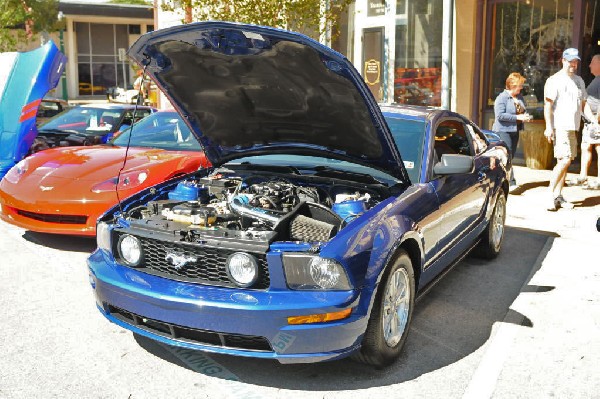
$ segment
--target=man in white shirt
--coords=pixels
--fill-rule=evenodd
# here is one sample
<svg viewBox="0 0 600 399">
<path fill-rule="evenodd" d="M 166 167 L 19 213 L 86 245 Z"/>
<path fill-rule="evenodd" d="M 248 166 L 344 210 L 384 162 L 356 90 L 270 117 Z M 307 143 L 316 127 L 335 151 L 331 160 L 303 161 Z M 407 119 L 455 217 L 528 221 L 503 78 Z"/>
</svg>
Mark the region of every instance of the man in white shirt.
<svg viewBox="0 0 600 399">
<path fill-rule="evenodd" d="M 549 143 L 553 143 L 554 156 L 557 160 L 557 164 L 552 170 L 549 187 L 549 196 L 547 204 L 547 210 L 554 211 L 561 207 L 569 209 L 573 208 L 573 204 L 565 200 L 561 193 L 564 185 L 567 172 L 571 162 L 577 156 L 577 141 L 576 134 L 579 129 L 582 111 L 588 118 L 593 119 L 593 115 L 589 107 L 586 107 L 587 93 L 583 79 L 575 74 L 580 60 L 578 50 L 574 48 L 569 48 L 563 51 L 562 62 L 562 69 L 547 79 L 544 89 L 544 114 L 546 125 L 544 133 Z"/>
</svg>

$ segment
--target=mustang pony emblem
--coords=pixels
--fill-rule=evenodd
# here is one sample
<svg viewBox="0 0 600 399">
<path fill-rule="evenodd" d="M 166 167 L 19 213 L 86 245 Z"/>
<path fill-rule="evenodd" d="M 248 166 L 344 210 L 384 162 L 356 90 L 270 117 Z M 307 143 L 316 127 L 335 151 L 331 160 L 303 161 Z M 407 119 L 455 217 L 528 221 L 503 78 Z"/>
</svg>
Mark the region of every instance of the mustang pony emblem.
<svg viewBox="0 0 600 399">
<path fill-rule="evenodd" d="M 193 256 L 187 256 L 183 254 L 171 253 L 167 253 L 165 257 L 165 260 L 174 266 L 175 269 L 178 270 L 180 269 L 188 263 L 191 262 L 196 262 L 197 258 Z"/>
</svg>

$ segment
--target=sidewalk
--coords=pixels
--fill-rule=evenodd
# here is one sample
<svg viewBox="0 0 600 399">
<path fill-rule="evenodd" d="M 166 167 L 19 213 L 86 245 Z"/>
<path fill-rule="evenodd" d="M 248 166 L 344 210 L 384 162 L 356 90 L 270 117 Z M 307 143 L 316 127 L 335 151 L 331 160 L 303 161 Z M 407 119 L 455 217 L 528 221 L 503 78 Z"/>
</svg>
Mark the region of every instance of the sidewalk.
<svg viewBox="0 0 600 399">
<path fill-rule="evenodd" d="M 462 398 L 600 398 L 600 380 L 597 374 L 600 345 L 597 335 L 600 328 L 600 232 L 596 231 L 596 220 L 600 214 L 600 190 L 586 190 L 579 187 L 567 187 L 563 189 L 564 196 L 575 204 L 574 210 L 560 209 L 556 212 L 546 211 L 543 206 L 551 171 L 515 166 L 515 176 L 520 186 L 508 199 L 506 225 L 548 236 L 545 247 L 540 254 L 529 278 L 512 304 L 503 322 L 495 324 L 483 356 Z M 503 248 L 502 251 L 528 251 L 525 247 Z M 569 173 L 567 179 L 575 178 L 576 173 Z"/>
<path fill-rule="evenodd" d="M 575 208 L 570 210 L 566 209 L 560 209 L 556 212 L 549 212 L 545 208 L 548 196 L 548 187 L 551 170 L 536 170 L 521 166 L 514 166 L 515 176 L 519 186 L 508 198 L 507 211 L 507 225 L 554 233 L 563 238 L 571 238 L 594 242 L 600 245 L 600 234 L 596 230 L 596 221 L 600 214 L 600 190 L 587 190 L 581 187 L 574 187 L 568 186 L 563 189 L 563 194 L 566 199 L 575 204 Z M 578 173 L 569 172 L 566 180 L 571 180 L 578 176 Z"/>
</svg>

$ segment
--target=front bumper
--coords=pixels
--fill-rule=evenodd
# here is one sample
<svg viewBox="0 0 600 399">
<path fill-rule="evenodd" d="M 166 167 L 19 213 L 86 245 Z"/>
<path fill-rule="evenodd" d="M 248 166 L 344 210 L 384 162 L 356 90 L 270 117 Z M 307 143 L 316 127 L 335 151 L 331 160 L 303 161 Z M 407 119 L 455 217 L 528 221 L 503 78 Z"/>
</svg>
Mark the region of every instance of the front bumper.
<svg viewBox="0 0 600 399">
<path fill-rule="evenodd" d="M 117 264 L 104 251 L 98 250 L 88 258 L 90 282 L 94 290 L 98 308 L 110 321 L 136 333 L 166 344 L 209 352 L 259 358 L 271 358 L 283 363 L 299 363 L 325 361 L 345 357 L 358 349 L 367 324 L 367 317 L 353 313 L 349 318 L 335 322 L 294 325 L 287 324 L 287 317 L 332 312 L 355 307 L 359 304 L 359 294 L 354 291 L 338 291 L 330 292 L 275 290 L 248 290 L 206 286 L 176 281 L 143 273 Z"/>
</svg>

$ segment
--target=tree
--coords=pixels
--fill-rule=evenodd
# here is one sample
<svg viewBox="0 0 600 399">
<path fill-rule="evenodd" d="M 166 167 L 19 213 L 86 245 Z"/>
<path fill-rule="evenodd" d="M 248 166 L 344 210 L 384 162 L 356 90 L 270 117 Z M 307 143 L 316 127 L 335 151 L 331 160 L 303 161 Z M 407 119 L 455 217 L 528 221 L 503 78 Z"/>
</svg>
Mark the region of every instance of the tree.
<svg viewBox="0 0 600 399">
<path fill-rule="evenodd" d="M 185 23 L 195 20 L 214 20 L 229 21 L 269 26 L 292 30 L 317 38 L 321 35 L 328 33 L 329 28 L 336 25 L 343 11 L 347 9 L 352 0 L 217 0 L 163 0 L 161 7 L 165 11 L 179 11 L 186 15 Z"/>
<path fill-rule="evenodd" d="M 0 52 L 11 51 L 17 50 L 20 45 L 28 43 L 32 39 L 34 34 L 44 31 L 53 31 L 57 30 L 58 15 L 58 0 L 0 0 Z"/>
</svg>

